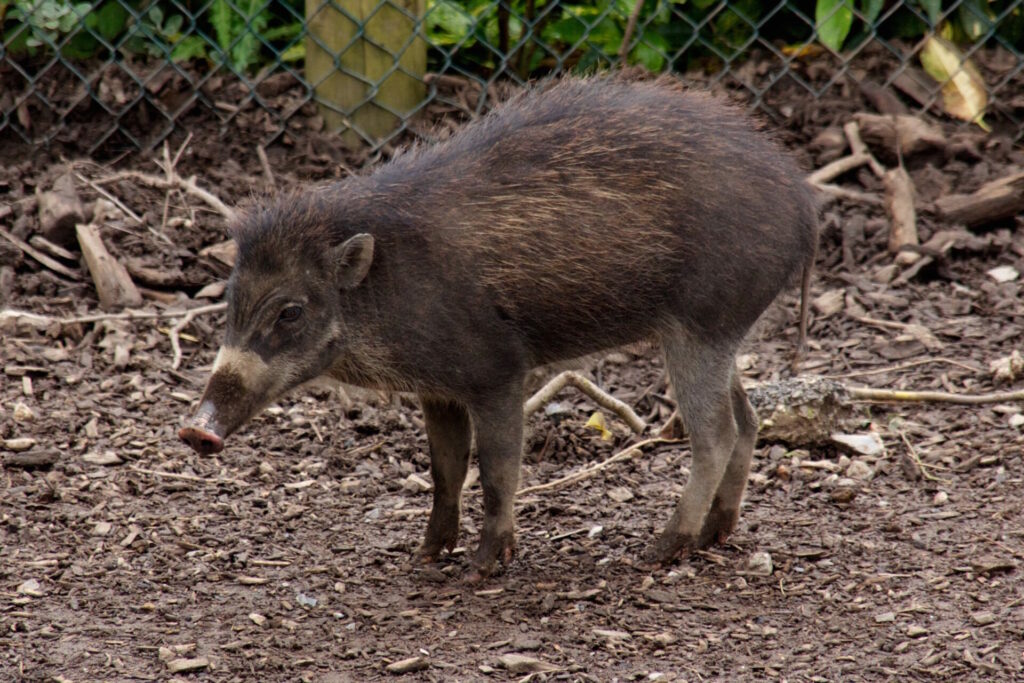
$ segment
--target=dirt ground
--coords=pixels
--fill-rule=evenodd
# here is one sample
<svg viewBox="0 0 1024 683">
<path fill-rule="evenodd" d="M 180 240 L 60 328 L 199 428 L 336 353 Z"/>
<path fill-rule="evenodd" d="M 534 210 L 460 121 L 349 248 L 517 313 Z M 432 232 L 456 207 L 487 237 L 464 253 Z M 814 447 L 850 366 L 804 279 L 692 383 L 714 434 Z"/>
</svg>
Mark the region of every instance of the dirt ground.
<svg viewBox="0 0 1024 683">
<path fill-rule="evenodd" d="M 217 457 L 199 457 L 177 441 L 176 432 L 200 393 L 219 341 L 223 313 L 199 315 L 181 330 L 182 363 L 172 369 L 171 318 L 4 326 L 0 397 L 0 679 L 32 681 L 311 681 L 430 680 L 1011 681 L 1024 679 L 1024 522 L 1023 403 L 857 402 L 844 431 L 879 436 L 883 451 L 863 456 L 829 443 L 798 447 L 759 442 L 740 525 L 728 542 L 655 573 L 638 567 L 643 550 L 666 520 L 687 476 L 688 443 L 662 444 L 574 483 L 522 495 L 517 502 L 519 553 L 511 565 L 481 585 L 466 585 L 463 548 L 433 567 L 411 568 L 408 561 L 425 528 L 430 482 L 421 414 L 411 399 L 321 388 L 282 400 L 234 437 Z M 863 197 L 825 202 L 810 351 L 802 371 L 854 386 L 977 394 L 1024 389 L 1024 369 L 998 377 L 990 364 L 1020 351 L 1024 320 L 1020 279 L 996 280 L 993 268 L 1024 270 L 1024 215 L 968 231 L 938 217 L 935 198 L 969 191 L 1024 167 L 1024 152 L 996 118 L 991 136 L 930 116 L 941 138 L 903 158 L 916 189 L 920 242 L 939 246 L 911 265 L 893 265 L 882 182 L 864 165 L 833 181 Z M 215 302 L 193 296 L 226 276 L 227 266 L 199 251 L 224 239 L 224 218 L 196 196 L 110 175 L 132 169 L 164 176 L 151 158 L 127 157 L 112 168 L 74 157 L 72 147 L 48 151 L 0 145 L 0 226 L 25 241 L 40 229 L 35 194 L 71 168 L 77 190 L 94 213 L 100 187 L 140 218 L 101 200 L 102 237 L 146 291 L 146 311 L 176 310 Z M 195 121 L 190 141 L 173 135 L 169 155 L 183 149 L 175 169 L 230 204 L 381 161 L 349 155 L 327 137 L 297 134 L 267 150 L 270 180 L 247 132 L 220 138 L 216 122 Z M 591 401 L 567 389 L 548 410 L 531 417 L 521 485 L 546 484 L 607 458 L 639 439 L 609 413 L 611 441 L 585 425 L 595 408 Z M 782 85 L 769 94 L 783 114 L 770 126 L 811 170 L 846 153 L 836 128 L 879 104 L 845 85 L 816 100 L 799 87 Z M 64 260 L 74 278 L 58 274 L 0 239 L 0 290 L 4 306 L 58 318 L 91 314 L 100 306 L 84 265 Z M 659 357 L 633 348 L 585 364 L 590 376 L 658 428 L 672 413 Z M 788 376 L 797 298 L 792 291 L 767 313 L 743 351 L 745 380 L 771 382 Z M 481 518 L 479 485 L 466 490 L 462 542 L 472 548 Z M 870 144 L 882 164 L 896 166 L 885 146 Z M 404 675 L 386 668 L 412 658 Z"/>
</svg>

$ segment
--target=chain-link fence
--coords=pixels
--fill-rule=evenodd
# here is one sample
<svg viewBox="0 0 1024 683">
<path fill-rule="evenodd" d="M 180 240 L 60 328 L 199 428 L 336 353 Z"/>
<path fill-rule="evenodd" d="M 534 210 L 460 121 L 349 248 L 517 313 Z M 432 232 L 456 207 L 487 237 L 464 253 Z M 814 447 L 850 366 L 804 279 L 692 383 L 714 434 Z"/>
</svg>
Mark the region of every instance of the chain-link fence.
<svg viewBox="0 0 1024 683">
<path fill-rule="evenodd" d="M 296 113 L 316 110 L 316 127 L 340 131 L 353 144 L 383 145 L 410 128 L 429 103 L 441 101 L 445 82 L 476 83 L 478 96 L 449 104 L 482 112 L 493 99 L 494 85 L 568 71 L 585 71 L 629 63 L 654 71 L 687 72 L 746 91 L 752 105 L 773 109 L 768 96 L 783 84 L 815 98 L 871 75 L 873 85 L 896 92 L 914 108 L 985 124 L 994 120 L 1018 142 L 1024 135 L 1024 0 L 355 0 L 0 0 L 0 138 L 32 142 L 73 141 L 87 151 L 150 149 L 199 114 L 216 117 L 225 134 L 242 121 L 259 129 L 266 144 L 288 134 Z"/>
</svg>

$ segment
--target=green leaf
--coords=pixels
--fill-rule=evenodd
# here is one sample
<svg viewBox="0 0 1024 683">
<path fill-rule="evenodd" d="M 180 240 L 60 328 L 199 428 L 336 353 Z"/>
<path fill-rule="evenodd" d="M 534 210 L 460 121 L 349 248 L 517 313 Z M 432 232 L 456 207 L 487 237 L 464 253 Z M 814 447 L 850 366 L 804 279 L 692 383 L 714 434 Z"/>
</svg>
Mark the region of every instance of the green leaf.
<svg viewBox="0 0 1024 683">
<path fill-rule="evenodd" d="M 831 50 L 838 52 L 850 31 L 853 19 L 853 12 L 846 0 L 817 0 L 815 18 L 820 42 Z"/>
<path fill-rule="evenodd" d="M 635 63 L 639 62 L 648 70 L 655 73 L 662 71 L 665 65 L 666 59 L 665 55 L 670 49 L 669 44 L 663 36 L 653 32 L 643 32 L 640 41 L 633 50 L 631 54 L 631 61 Z"/>
<path fill-rule="evenodd" d="M 439 45 L 452 45 L 457 44 L 464 40 L 471 32 L 475 23 L 473 17 L 469 15 L 456 3 L 445 0 L 434 3 L 424 21 L 427 33 L 432 42 Z"/>
<path fill-rule="evenodd" d="M 110 0 L 102 5 L 99 9 L 87 15 L 85 21 L 87 27 L 96 31 L 104 40 L 111 42 L 123 32 L 127 20 L 128 14 L 123 5 L 117 0 Z"/>
<path fill-rule="evenodd" d="M 877 19 L 884 5 L 884 0 L 862 0 L 861 11 L 864 16 L 864 21 L 869 27 L 873 27 L 874 23 Z"/>
<path fill-rule="evenodd" d="M 200 36 L 190 35 L 177 42 L 171 52 L 171 59 L 175 62 L 180 62 L 195 58 L 200 58 L 204 59 L 208 57 L 208 53 L 207 48 L 208 44 L 206 40 Z"/>
<path fill-rule="evenodd" d="M 993 28 L 993 17 L 986 4 L 979 0 L 964 0 L 958 9 L 959 20 L 964 32 L 971 41 L 977 41 L 988 33 Z"/>
<path fill-rule="evenodd" d="M 280 53 L 280 60 L 287 62 L 297 62 L 305 59 L 305 42 L 299 42 Z"/>
<path fill-rule="evenodd" d="M 230 48 L 232 41 L 232 19 L 235 15 L 229 4 L 224 0 L 214 0 L 211 6 L 210 13 L 210 22 L 213 27 L 218 44 L 222 51 L 226 51 Z"/>
<path fill-rule="evenodd" d="M 941 8 L 942 0 L 919 0 L 919 4 L 925 11 L 932 26 L 937 26 L 941 18 Z"/>
</svg>

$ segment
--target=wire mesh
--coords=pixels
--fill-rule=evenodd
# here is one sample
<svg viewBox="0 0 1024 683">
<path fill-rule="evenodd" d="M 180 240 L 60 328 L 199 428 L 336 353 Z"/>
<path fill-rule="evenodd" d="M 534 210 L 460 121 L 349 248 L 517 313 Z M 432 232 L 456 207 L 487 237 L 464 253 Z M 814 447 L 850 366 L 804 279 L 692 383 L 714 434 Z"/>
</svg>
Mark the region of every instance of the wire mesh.
<svg viewBox="0 0 1024 683">
<path fill-rule="evenodd" d="M 1004 122 L 1017 142 L 1024 136 L 1024 0 L 433 0 L 0 0 L 0 137 L 33 143 L 75 142 L 91 154 L 103 150 L 149 150 L 201 113 L 215 116 L 226 134 L 242 118 L 261 129 L 265 145 L 288 134 L 296 112 L 318 110 L 327 130 L 341 129 L 353 144 L 385 145 L 407 131 L 429 103 L 443 99 L 436 84 L 454 76 L 478 84 L 479 95 L 471 108 L 479 113 L 491 104 L 494 85 L 571 71 L 585 72 L 628 63 L 656 72 L 701 73 L 712 83 L 724 83 L 745 91 L 752 106 L 776 113 L 765 97 L 782 82 L 792 83 L 815 99 L 864 75 L 857 62 L 870 54 L 889 63 L 880 85 L 899 90 L 923 110 L 942 111 L 944 88 L 921 69 L 920 52 L 928 36 L 940 35 L 957 45 L 970 70 L 978 68 L 986 96 L 985 111 Z"/>
</svg>

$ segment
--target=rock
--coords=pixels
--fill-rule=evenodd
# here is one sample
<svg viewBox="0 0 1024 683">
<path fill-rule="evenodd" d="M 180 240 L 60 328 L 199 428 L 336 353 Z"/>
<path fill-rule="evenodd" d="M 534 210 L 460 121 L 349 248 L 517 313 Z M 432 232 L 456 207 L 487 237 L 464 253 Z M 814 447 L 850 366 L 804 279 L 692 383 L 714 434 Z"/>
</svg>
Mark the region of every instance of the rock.
<svg viewBox="0 0 1024 683">
<path fill-rule="evenodd" d="M 397 674 L 402 674 L 419 671 L 426 669 L 430 666 L 424 657 L 420 656 L 413 657 L 397 661 L 390 664 L 385 667 L 387 672 Z"/>
<path fill-rule="evenodd" d="M 3 441 L 3 444 L 6 449 L 16 452 L 20 452 L 28 450 L 36 445 L 36 439 L 29 437 L 21 437 L 17 438 L 7 439 Z"/>
<path fill-rule="evenodd" d="M 209 660 L 205 657 L 198 657 L 196 658 L 184 658 L 174 659 L 167 662 L 168 669 L 172 674 L 197 671 L 207 668 L 210 664 Z"/>
<path fill-rule="evenodd" d="M 633 499 L 636 496 L 626 487 L 619 486 L 612 489 L 607 492 L 608 497 L 619 503 L 623 503 Z"/>
<path fill-rule="evenodd" d="M 748 559 L 747 564 L 747 573 L 758 576 L 770 576 L 773 571 L 773 564 L 772 559 L 769 553 L 761 551 L 753 553 Z"/>
<path fill-rule="evenodd" d="M 92 535 L 97 536 L 105 536 L 109 534 L 112 529 L 112 523 L 104 521 L 101 521 L 96 523 L 92 531 Z"/>
<path fill-rule="evenodd" d="M 20 594 L 32 597 L 43 597 L 44 594 L 39 583 L 36 579 L 28 579 L 19 585 L 15 591 Z"/>
<path fill-rule="evenodd" d="M 933 498 L 933 505 L 937 506 L 941 506 L 946 504 L 949 499 L 948 493 L 944 491 L 938 491 Z"/>
<path fill-rule="evenodd" d="M 1019 413 L 1015 413 L 1008 418 L 1008 423 L 1010 427 L 1017 428 L 1024 426 L 1024 414 Z"/>
<path fill-rule="evenodd" d="M 861 434 L 849 434 L 835 433 L 830 436 L 831 441 L 835 444 L 855 454 L 874 457 L 882 454 L 886 451 L 884 445 L 879 435 L 873 432 L 868 432 Z"/>
<path fill-rule="evenodd" d="M 258 626 L 262 626 L 266 623 L 267 619 L 264 615 L 257 613 L 253 612 L 248 615 L 248 617 L 252 622 Z"/>
<path fill-rule="evenodd" d="M 840 430 L 841 423 L 852 411 L 847 390 L 841 383 L 821 378 L 803 376 L 791 379 L 754 385 L 748 389 L 748 398 L 761 419 L 758 437 L 761 442 L 781 442 L 794 447 L 828 443 L 831 434 Z"/>
<path fill-rule="evenodd" d="M 924 628 L 918 625 L 913 625 L 913 624 L 907 627 L 906 634 L 908 637 L 915 638 L 922 637 L 928 633 L 927 629 Z"/>
<path fill-rule="evenodd" d="M 876 615 L 874 619 L 876 623 L 890 623 L 894 622 L 896 617 L 895 613 L 890 611 L 882 613 Z"/>
<path fill-rule="evenodd" d="M 1019 376 L 1024 373 L 1024 360 L 1019 351 L 1015 350 L 1008 356 L 999 358 L 989 363 L 989 369 L 993 376 L 993 379 L 996 384 L 1011 383 Z"/>
<path fill-rule="evenodd" d="M 852 479 L 859 480 L 868 480 L 872 478 L 874 474 L 873 469 L 866 463 L 860 460 L 852 460 L 846 470 L 846 476 Z"/>
<path fill-rule="evenodd" d="M 1020 273 L 1013 267 L 1008 265 L 1004 265 L 986 271 L 987 275 L 988 275 L 999 284 L 1015 281 L 1020 277 Z"/>
<path fill-rule="evenodd" d="M 18 422 L 27 422 L 32 421 L 36 418 L 34 412 L 26 404 L 19 402 L 15 406 L 13 412 L 14 420 Z"/>
<path fill-rule="evenodd" d="M 972 623 L 978 626 L 983 626 L 991 624 L 997 620 L 996 616 L 992 612 L 984 611 L 980 611 L 971 614 L 971 619 Z"/>
</svg>

